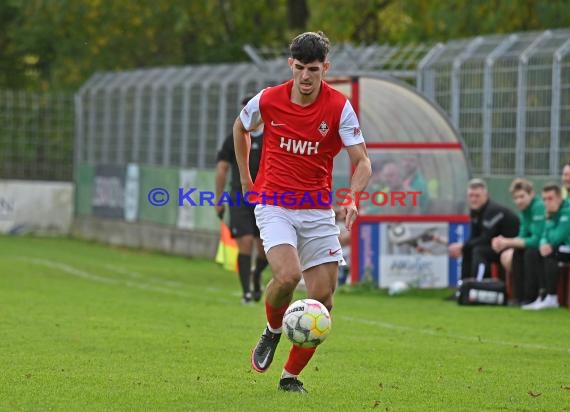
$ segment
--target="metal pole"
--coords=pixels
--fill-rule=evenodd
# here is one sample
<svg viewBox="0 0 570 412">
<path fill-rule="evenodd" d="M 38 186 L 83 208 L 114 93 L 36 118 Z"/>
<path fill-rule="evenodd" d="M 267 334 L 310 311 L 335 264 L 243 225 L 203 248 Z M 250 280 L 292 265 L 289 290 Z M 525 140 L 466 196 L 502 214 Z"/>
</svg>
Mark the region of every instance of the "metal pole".
<svg viewBox="0 0 570 412">
<path fill-rule="evenodd" d="M 156 154 L 157 138 L 158 131 L 157 122 L 159 108 L 158 105 L 158 95 L 166 79 L 166 82 L 177 70 L 169 67 L 168 69 L 162 69 L 161 71 L 150 85 L 151 89 L 150 113 L 149 120 L 149 137 L 146 163 L 149 165 L 156 165 L 158 161 Z"/>
<path fill-rule="evenodd" d="M 165 107 L 164 130 L 163 131 L 164 135 L 162 155 L 162 166 L 171 166 L 171 160 L 173 157 L 171 154 L 172 127 L 173 109 L 173 91 L 174 87 L 179 86 L 181 82 L 192 70 L 189 66 L 182 69 L 167 82 L 166 87 L 166 94 L 165 98 L 166 102 Z"/>
<path fill-rule="evenodd" d="M 102 75 L 98 73 L 85 82 L 74 96 L 75 124 L 75 134 L 74 157 L 74 181 L 77 182 L 79 178 L 79 168 L 83 159 L 82 154 L 86 138 L 83 101 L 89 89 L 92 85 L 97 83 Z"/>
<path fill-rule="evenodd" d="M 208 113 L 210 96 L 209 95 L 209 90 L 212 84 L 216 82 L 217 80 L 226 76 L 230 72 L 234 70 L 233 66 L 229 65 L 220 67 L 211 66 L 206 80 L 202 82 L 200 108 L 198 143 L 197 160 L 197 167 L 203 170 L 206 166 L 206 150 L 208 138 L 208 120 L 209 118 Z"/>
<path fill-rule="evenodd" d="M 199 82 L 202 80 L 202 76 L 208 72 L 211 68 L 210 66 L 199 66 L 191 72 L 190 77 L 184 81 L 183 88 L 182 120 L 181 135 L 180 160 L 180 167 L 188 167 L 188 145 L 190 138 L 190 121 L 191 99 L 191 89 L 195 79 Z"/>
<path fill-rule="evenodd" d="M 460 105 L 460 77 L 459 73 L 463 62 L 470 57 L 477 48 L 483 41 L 483 37 L 478 36 L 469 43 L 463 52 L 458 55 L 453 61 L 452 65 L 451 82 L 451 118 L 452 122 L 457 129 L 459 129 Z"/>
<path fill-rule="evenodd" d="M 131 106 L 127 102 L 127 95 L 128 91 L 132 86 L 137 84 L 146 74 L 146 70 L 137 70 L 130 73 L 130 75 L 120 84 L 117 129 L 117 134 L 116 163 L 120 165 L 129 163 L 132 158 L 127 159 L 126 156 L 126 110 L 127 106 Z M 131 135 L 134 134 L 131 129 Z"/>
<path fill-rule="evenodd" d="M 417 80 L 416 78 L 417 89 L 428 97 L 432 100 L 435 100 L 435 94 L 433 89 L 430 91 L 427 90 L 425 78 L 427 69 L 431 66 L 432 62 L 438 58 L 442 54 L 446 47 L 443 43 L 437 43 L 432 49 L 428 51 L 426 55 L 421 59 L 417 67 Z"/>
<path fill-rule="evenodd" d="M 560 173 L 560 157 L 559 153 L 560 139 L 560 132 L 561 102 L 561 96 L 560 92 L 561 84 L 561 63 L 564 56 L 570 49 L 570 38 L 555 51 L 553 60 L 552 75 L 552 92 L 551 115 L 551 133 L 550 156 L 550 174 L 554 176 Z"/>
<path fill-rule="evenodd" d="M 503 54 L 518 40 L 518 36 L 515 34 L 509 36 L 505 39 L 489 54 L 485 60 L 483 92 L 483 127 L 482 168 L 483 175 L 488 176 L 491 174 L 491 153 L 492 131 L 493 93 L 493 70 L 495 61 Z"/>
<path fill-rule="evenodd" d="M 522 52 L 519 58 L 518 70 L 517 93 L 517 107 L 516 130 L 515 163 L 515 175 L 519 176 L 523 176 L 525 171 L 526 130 L 526 114 L 527 108 L 526 104 L 527 90 L 527 77 L 528 61 L 532 51 L 544 38 L 552 37 L 551 31 L 547 30 L 532 41 L 530 45 Z"/>
</svg>

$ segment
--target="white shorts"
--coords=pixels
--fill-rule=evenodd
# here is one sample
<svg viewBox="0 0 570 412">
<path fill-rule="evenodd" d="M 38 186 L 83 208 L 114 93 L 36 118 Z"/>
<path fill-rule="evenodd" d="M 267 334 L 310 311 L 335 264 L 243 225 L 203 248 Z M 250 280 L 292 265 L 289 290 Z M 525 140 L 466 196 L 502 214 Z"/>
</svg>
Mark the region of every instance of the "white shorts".
<svg viewBox="0 0 570 412">
<path fill-rule="evenodd" d="M 345 265 L 341 248 L 338 237 L 341 232 L 335 222 L 335 215 L 333 209 L 290 209 L 272 205 L 256 205 L 255 210 L 256 223 L 260 230 L 260 234 L 266 254 L 272 247 L 283 244 L 288 244 L 296 248 L 298 252 L 302 271 L 326 262 L 337 262 L 341 265 Z"/>
</svg>

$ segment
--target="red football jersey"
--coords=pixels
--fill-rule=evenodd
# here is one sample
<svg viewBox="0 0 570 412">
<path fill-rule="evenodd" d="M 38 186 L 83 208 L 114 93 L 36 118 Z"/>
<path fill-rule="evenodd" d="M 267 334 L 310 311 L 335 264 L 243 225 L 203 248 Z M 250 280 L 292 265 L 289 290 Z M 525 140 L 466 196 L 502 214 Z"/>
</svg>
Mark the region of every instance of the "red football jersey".
<svg viewBox="0 0 570 412">
<path fill-rule="evenodd" d="M 250 130 L 262 120 L 264 124 L 263 147 L 259 171 L 252 191 L 256 193 L 247 197 L 250 203 L 270 204 L 295 209 L 326 209 L 332 207 L 332 177 L 333 159 L 343 147 L 358 144 L 364 142 L 357 117 L 349 101 L 345 95 L 331 87 L 323 81 L 317 99 L 309 106 L 301 106 L 291 102 L 290 98 L 293 84 L 293 79 L 280 85 L 264 89 L 248 102 L 241 112 L 240 117 L 245 128 Z"/>
</svg>

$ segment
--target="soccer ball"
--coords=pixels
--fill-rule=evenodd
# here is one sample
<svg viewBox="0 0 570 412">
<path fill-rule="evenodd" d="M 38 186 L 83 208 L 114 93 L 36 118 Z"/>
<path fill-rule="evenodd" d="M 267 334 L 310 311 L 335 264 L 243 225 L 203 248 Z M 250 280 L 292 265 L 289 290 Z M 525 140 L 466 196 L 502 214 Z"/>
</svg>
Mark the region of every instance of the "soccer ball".
<svg viewBox="0 0 570 412">
<path fill-rule="evenodd" d="M 302 299 L 294 302 L 288 307 L 283 318 L 283 330 L 286 335 L 293 344 L 300 347 L 307 348 L 315 347 L 321 344 L 329 334 L 331 330 L 331 318 L 327 309 L 323 304 L 316 300 L 310 299 Z"/>
</svg>

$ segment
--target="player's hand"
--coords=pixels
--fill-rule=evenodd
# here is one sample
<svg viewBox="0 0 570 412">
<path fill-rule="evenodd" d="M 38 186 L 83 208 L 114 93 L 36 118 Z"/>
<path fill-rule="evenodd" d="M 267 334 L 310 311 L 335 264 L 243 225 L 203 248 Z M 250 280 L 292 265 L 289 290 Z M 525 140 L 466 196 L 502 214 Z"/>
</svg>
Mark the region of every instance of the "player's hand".
<svg viewBox="0 0 570 412">
<path fill-rule="evenodd" d="M 214 207 L 217 215 L 220 220 L 223 220 L 225 209 L 224 204 L 219 204 L 221 205 L 216 204 Z"/>
<path fill-rule="evenodd" d="M 249 181 L 243 181 L 241 182 L 242 192 L 242 197 L 244 200 L 249 202 L 249 199 L 246 199 L 245 196 L 246 193 L 251 191 L 253 187 L 253 183 L 250 179 Z"/>
<path fill-rule="evenodd" d="M 503 236 L 500 235 L 492 239 L 491 244 L 493 250 L 498 253 L 504 249 L 505 247 L 504 243 Z"/>
<path fill-rule="evenodd" d="M 553 253 L 553 249 L 551 245 L 549 244 L 543 244 L 545 245 L 541 245 L 539 249 L 541 256 L 547 256 Z"/>
<path fill-rule="evenodd" d="M 344 208 L 346 212 L 345 222 L 345 226 L 348 231 L 350 231 L 352 227 L 352 225 L 357 218 L 358 216 L 358 210 L 356 206 L 357 205 L 351 204 L 349 205 L 344 207 Z"/>
<path fill-rule="evenodd" d="M 448 250 L 450 257 L 454 258 L 458 258 L 460 257 L 462 253 L 462 249 L 463 245 L 462 243 L 453 243 L 448 246 Z"/>
</svg>

